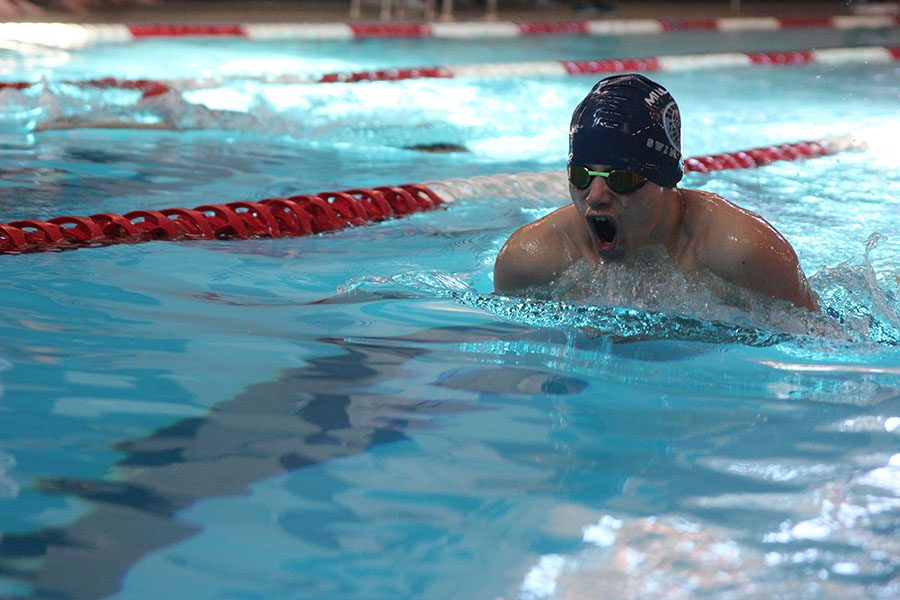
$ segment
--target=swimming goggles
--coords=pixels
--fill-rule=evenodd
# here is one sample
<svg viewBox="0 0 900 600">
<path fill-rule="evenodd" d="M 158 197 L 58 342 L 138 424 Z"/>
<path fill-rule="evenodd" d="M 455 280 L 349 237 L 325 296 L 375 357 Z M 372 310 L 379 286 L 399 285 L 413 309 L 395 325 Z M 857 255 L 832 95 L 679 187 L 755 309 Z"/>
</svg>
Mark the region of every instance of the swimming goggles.
<svg viewBox="0 0 900 600">
<path fill-rule="evenodd" d="M 583 166 L 568 164 L 568 180 L 578 189 L 586 189 L 594 177 L 605 177 L 608 186 L 614 193 L 627 194 L 637 190 L 647 182 L 648 178 L 635 172 L 621 169 L 615 169 L 608 171 L 592 171 Z"/>
</svg>

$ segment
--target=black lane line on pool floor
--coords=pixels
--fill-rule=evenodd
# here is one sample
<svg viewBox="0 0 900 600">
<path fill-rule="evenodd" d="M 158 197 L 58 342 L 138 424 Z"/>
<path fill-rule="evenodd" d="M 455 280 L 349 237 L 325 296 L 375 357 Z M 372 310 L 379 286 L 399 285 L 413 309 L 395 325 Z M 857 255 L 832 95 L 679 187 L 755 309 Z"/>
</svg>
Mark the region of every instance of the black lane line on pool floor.
<svg viewBox="0 0 900 600">
<path fill-rule="evenodd" d="M 116 466 L 118 471 L 131 471 L 131 477 L 125 481 L 86 481 L 73 478 L 43 479 L 39 488 L 47 493 L 78 497 L 93 503 L 92 511 L 64 527 L 44 528 L 31 533 L 0 536 L 0 575 L 34 586 L 33 596 L 89 600 L 117 593 L 128 570 L 145 555 L 197 535 L 201 529 L 176 520 L 175 514 L 204 499 L 245 494 L 252 483 L 289 471 L 364 452 L 373 447 L 406 439 L 406 422 L 389 415 L 384 426 L 373 420 L 360 426 L 352 422 L 348 409 L 371 396 L 370 387 L 381 381 L 404 380 L 406 364 L 431 350 L 399 345 L 396 341 L 327 339 L 321 341 L 338 346 L 340 354 L 308 360 L 308 366 L 284 371 L 277 381 L 256 384 L 229 401 L 214 405 L 205 417 L 185 418 L 142 439 L 121 442 L 114 447 L 127 453 Z M 489 327 L 457 329 L 451 328 L 410 336 L 410 340 L 440 339 L 444 343 L 521 338 L 536 330 L 504 324 Z M 392 416 L 402 404 L 402 411 L 428 414 L 480 410 L 480 406 L 435 398 L 420 402 L 400 397 L 385 403 Z M 584 387 L 578 381 L 560 382 L 557 374 L 518 368 L 508 379 L 514 388 L 516 377 L 546 380 L 551 394 L 572 393 Z M 36 559 L 42 564 L 35 571 L 23 566 Z"/>
</svg>

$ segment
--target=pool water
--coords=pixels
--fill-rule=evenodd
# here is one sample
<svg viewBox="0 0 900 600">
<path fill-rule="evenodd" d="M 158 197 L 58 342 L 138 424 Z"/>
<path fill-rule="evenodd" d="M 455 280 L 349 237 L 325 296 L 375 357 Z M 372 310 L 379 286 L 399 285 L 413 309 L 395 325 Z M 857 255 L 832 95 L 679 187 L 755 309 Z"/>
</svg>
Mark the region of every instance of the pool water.
<svg viewBox="0 0 900 600">
<path fill-rule="evenodd" d="M 574 59 L 731 50 L 768 50 L 849 45 L 898 45 L 895 30 L 858 32 L 807 31 L 768 35 L 673 34 L 625 38 L 549 38 L 476 42 L 420 40 L 309 44 L 177 39 L 73 50 L 17 45 L 0 50 L 9 80 L 47 78 L 47 86 L 0 92 L 1 221 L 223 202 L 366 186 L 463 178 L 467 194 L 448 208 L 333 234 L 293 239 L 156 243 L 1 257 L 3 311 L 0 332 L 0 596 L 90 598 L 743 598 L 893 598 L 900 595 L 900 271 L 899 72 L 894 64 L 718 70 L 657 75 L 681 104 L 686 156 L 851 133 L 867 138 L 868 151 L 686 178 L 684 184 L 718 193 L 765 216 L 792 242 L 824 310 L 815 316 L 788 308 L 738 311 L 685 289 L 670 273 L 619 273 L 613 287 L 576 270 L 567 276 L 589 289 L 579 300 L 555 289 L 548 300 L 492 296 L 493 258 L 511 231 L 567 202 L 564 193 L 528 185 L 528 179 L 479 177 L 563 169 L 570 112 L 595 81 L 591 76 L 320 85 L 270 85 L 234 80 L 219 88 L 139 100 L 136 93 L 88 90 L 53 82 L 90 77 L 193 77 L 511 60 Z M 428 155 L 411 145 L 455 143 L 468 151 Z M 141 123 L 165 124 L 170 130 L 127 129 Z M 83 127 L 113 120 L 118 128 Z"/>
</svg>

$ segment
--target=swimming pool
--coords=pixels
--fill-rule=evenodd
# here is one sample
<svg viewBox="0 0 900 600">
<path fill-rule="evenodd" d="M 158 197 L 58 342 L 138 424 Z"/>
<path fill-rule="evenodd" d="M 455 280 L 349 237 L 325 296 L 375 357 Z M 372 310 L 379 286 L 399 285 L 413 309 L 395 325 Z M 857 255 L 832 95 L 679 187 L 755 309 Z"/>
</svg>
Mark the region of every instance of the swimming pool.
<svg viewBox="0 0 900 600">
<path fill-rule="evenodd" d="M 0 596 L 215 598 L 431 598 L 672 597 L 892 598 L 898 594 L 900 499 L 900 310 L 897 134 L 898 68 L 875 64 L 669 73 L 656 76 L 680 101 L 687 156 L 855 132 L 869 137 L 869 151 L 687 178 L 685 184 L 715 191 L 764 215 L 792 242 L 827 314 L 810 318 L 794 312 L 743 313 L 698 296 L 670 273 L 615 274 L 614 285 L 591 287 L 582 299 L 520 300 L 490 296 L 493 258 L 510 231 L 565 202 L 559 195 L 510 184 L 479 187 L 449 208 L 334 234 L 292 239 L 153 243 L 1 257 L 4 314 L 0 331 Z M 244 82 L 137 103 L 138 93 L 55 85 L 2 93 L 0 221 L 184 206 L 354 187 L 562 169 L 569 115 L 597 76 L 287 86 Z M 418 40 L 327 43 L 165 40 L 71 51 L 16 44 L 2 52 L 10 80 L 45 74 L 48 80 L 312 71 L 496 60 L 578 59 L 737 49 L 780 50 L 821 46 L 898 44 L 894 30 L 761 33 L 474 41 Z M 79 122 L 108 121 L 173 125 L 174 131 L 81 128 Z M 409 147 L 439 143 L 463 146 L 467 151 L 432 155 Z"/>
</svg>

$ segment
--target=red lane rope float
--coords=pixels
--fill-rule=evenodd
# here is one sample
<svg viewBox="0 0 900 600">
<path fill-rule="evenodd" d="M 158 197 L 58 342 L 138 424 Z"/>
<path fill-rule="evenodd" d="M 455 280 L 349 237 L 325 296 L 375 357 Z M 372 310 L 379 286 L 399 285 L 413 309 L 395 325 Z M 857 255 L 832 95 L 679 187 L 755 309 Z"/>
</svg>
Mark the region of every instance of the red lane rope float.
<svg viewBox="0 0 900 600">
<path fill-rule="evenodd" d="M 206 37 L 229 36 L 246 37 L 246 31 L 242 25 L 198 25 L 178 24 L 174 25 L 158 24 L 129 25 L 125 26 L 133 38 L 154 37 L 178 37 L 193 36 Z"/>
<path fill-rule="evenodd" d="M 354 83 L 364 81 L 396 81 L 425 78 L 454 78 L 453 72 L 446 67 L 421 67 L 419 68 L 397 68 L 355 72 L 340 72 L 324 74 L 312 81 L 320 83 Z"/>
<path fill-rule="evenodd" d="M 630 71 L 658 71 L 661 69 L 659 60 L 655 58 L 613 59 L 607 60 L 573 61 L 563 63 L 566 73 L 574 75 L 601 73 L 616 73 Z"/>
<path fill-rule="evenodd" d="M 616 36 L 658 34 L 674 31 L 719 31 L 731 33 L 741 31 L 771 31 L 804 28 L 829 28 L 847 31 L 893 28 L 900 25 L 900 16 L 880 15 L 839 15 L 828 17 L 800 18 L 752 17 L 730 17 L 711 19 L 665 20 L 649 19 L 600 19 L 553 22 L 527 21 L 384 23 L 295 23 L 174 24 L 44 23 L 0 23 L 0 39 L 62 47 L 129 42 L 148 38 L 197 37 L 234 37 L 255 40 L 280 40 L 289 39 L 315 41 L 378 38 L 408 38 L 479 39 L 543 35 L 575 35 Z"/>
<path fill-rule="evenodd" d="M 368 38 L 409 38 L 432 37 L 433 33 L 430 25 L 426 23 L 397 23 L 395 24 L 350 24 L 348 25 L 354 37 L 359 39 Z"/>
<path fill-rule="evenodd" d="M 122 80 L 109 77 L 99 79 L 89 80 L 78 82 L 71 82 L 83 87 L 91 87 L 101 89 L 115 88 L 142 92 L 142 96 L 145 98 L 163 94 L 173 89 L 168 85 L 160 81 L 143 79 L 133 80 Z"/>
<path fill-rule="evenodd" d="M 0 254 L 17 254 L 159 240 L 221 239 L 271 237 L 290 237 L 335 231 L 350 226 L 358 226 L 435 208 L 445 201 L 427 187 L 416 184 L 393 186 L 264 199 L 256 202 L 239 201 L 222 204 L 206 204 L 192 209 L 134 210 L 123 215 L 104 213 L 83 217 L 64 216 L 45 221 L 30 219 L 0 224 Z"/>
<path fill-rule="evenodd" d="M 174 89 L 171 85 L 162 81 L 143 79 L 132 80 L 108 77 L 97 79 L 74 81 L 63 80 L 58 83 L 66 85 L 72 85 L 84 88 L 107 89 L 120 89 L 142 92 L 142 98 L 147 98 L 163 94 Z M 24 90 L 44 82 L 0 82 L 0 90 L 10 88 L 8 89 Z"/>
<path fill-rule="evenodd" d="M 588 22 L 576 22 L 521 22 L 516 24 L 521 35 L 525 36 L 548 35 L 585 35 L 590 33 L 590 27 Z"/>
<path fill-rule="evenodd" d="M 686 31 L 709 30 L 715 30 L 719 29 L 719 20 L 715 19 L 687 19 L 683 20 L 660 20 L 661 24 L 664 31 Z"/>
<path fill-rule="evenodd" d="M 125 214 L 101 213 L 86 217 L 64 216 L 44 221 L 29 219 L 0 224 L 0 255 L 63 250 L 156 240 L 173 241 L 199 239 L 241 239 L 265 237 L 291 237 L 336 231 L 346 227 L 358 226 L 435 208 L 452 200 L 421 184 L 403 184 L 316 194 L 202 205 L 192 209 L 135 210 Z M 684 163 L 686 172 L 706 173 L 722 170 L 760 167 L 776 161 L 791 161 L 825 156 L 860 147 L 842 138 L 807 141 L 687 158 Z"/>
<path fill-rule="evenodd" d="M 283 83 L 345 83 L 371 81 L 395 81 L 430 78 L 484 78 L 597 74 L 633 71 L 677 72 L 716 68 L 791 66 L 805 64 L 823 64 L 827 65 L 865 63 L 886 63 L 900 59 L 900 46 L 859 46 L 857 47 L 809 49 L 775 52 L 756 52 L 708 53 L 688 55 L 664 55 L 653 57 L 621 58 L 578 61 L 543 61 L 425 66 L 366 71 L 331 73 L 317 76 L 283 77 L 277 80 Z M 706 28 L 706 20 L 684 25 L 694 28 Z"/>
<path fill-rule="evenodd" d="M 371 82 L 383 82 L 435 78 L 489 78 L 535 76 L 556 76 L 614 73 L 630 71 L 679 72 L 715 68 L 792 66 L 810 64 L 822 65 L 888 63 L 900 59 L 900 46 L 859 46 L 844 48 L 827 48 L 773 52 L 734 53 L 715 53 L 574 61 L 541 61 L 410 67 L 317 74 L 300 74 L 232 76 L 229 80 L 257 81 L 267 84 L 317 84 Z M 83 81 L 60 81 L 54 83 L 102 89 L 116 88 L 141 92 L 144 99 L 173 91 L 219 87 L 228 83 L 223 77 L 197 80 L 138 80 L 103 78 Z M 0 90 L 7 88 L 22 90 L 45 82 L 0 82 Z"/>
<path fill-rule="evenodd" d="M 791 143 L 757 148 L 742 151 L 688 158 L 684 162 L 685 172 L 707 173 L 720 170 L 760 167 L 778 161 L 792 161 L 813 158 L 835 154 L 840 149 L 830 148 L 825 144 L 817 141 Z"/>
</svg>

